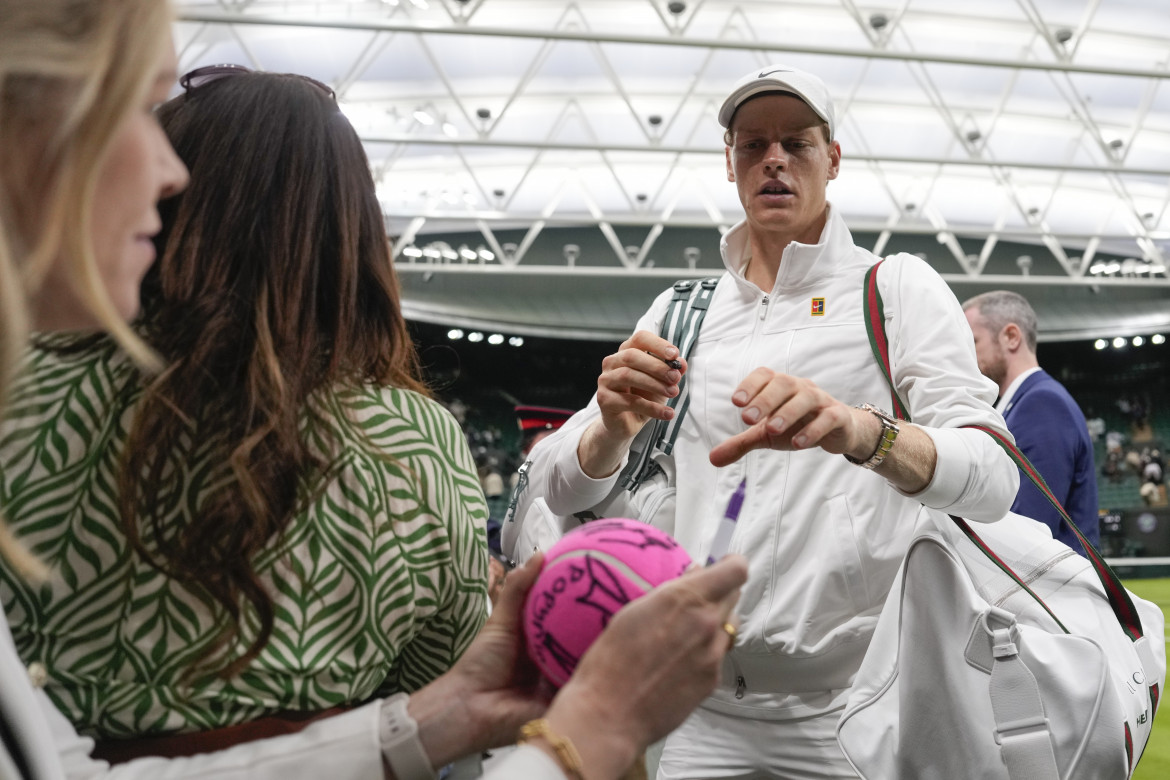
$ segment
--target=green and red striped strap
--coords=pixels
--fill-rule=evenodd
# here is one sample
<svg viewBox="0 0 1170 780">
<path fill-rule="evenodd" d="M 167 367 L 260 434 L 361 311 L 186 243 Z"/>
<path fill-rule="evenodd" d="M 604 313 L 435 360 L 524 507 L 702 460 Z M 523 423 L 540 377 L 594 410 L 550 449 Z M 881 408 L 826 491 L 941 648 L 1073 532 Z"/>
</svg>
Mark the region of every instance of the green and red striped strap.
<svg viewBox="0 0 1170 780">
<path fill-rule="evenodd" d="M 1081 532 L 1038 472 L 1022 452 L 1000 433 L 984 426 L 968 426 L 983 431 L 992 437 L 1008 454 L 1013 461 L 1058 511 L 1065 525 L 1072 531 L 1085 551 L 1105 590 L 1113 611 L 1122 627 L 1132 641 L 1136 641 L 1144 635 L 1139 616 L 1130 596 L 1111 567 L 1107 564 L 1093 545 Z"/>
<path fill-rule="evenodd" d="M 1107 564 L 1093 545 L 1086 539 L 1026 456 L 1009 440 L 1000 433 L 988 427 L 973 425 L 968 427 L 985 432 L 1004 449 L 1012 460 L 1054 506 L 1081 544 L 1106 592 L 1111 608 L 1127 636 L 1136 643 L 1144 635 L 1139 616 L 1130 596 L 1111 567 Z M 910 417 L 896 390 L 889 361 L 889 348 L 884 325 L 884 310 L 877 284 L 877 271 L 884 259 L 871 267 L 865 278 L 865 320 L 870 343 L 878 362 L 891 389 L 895 417 L 910 422 Z M 1037 594 L 982 541 L 966 521 L 952 515 L 952 519 L 970 540 L 1001 569 L 1036 600 L 1067 634 L 1067 629 Z"/>
<path fill-rule="evenodd" d="M 881 260 L 870 268 L 865 277 L 865 313 L 867 332 L 871 349 L 879 365 L 881 366 L 891 392 L 891 406 L 894 416 L 899 419 L 910 420 L 909 415 L 898 394 L 892 378 L 888 344 L 884 324 L 884 306 L 877 284 L 877 269 L 885 260 Z"/>
</svg>

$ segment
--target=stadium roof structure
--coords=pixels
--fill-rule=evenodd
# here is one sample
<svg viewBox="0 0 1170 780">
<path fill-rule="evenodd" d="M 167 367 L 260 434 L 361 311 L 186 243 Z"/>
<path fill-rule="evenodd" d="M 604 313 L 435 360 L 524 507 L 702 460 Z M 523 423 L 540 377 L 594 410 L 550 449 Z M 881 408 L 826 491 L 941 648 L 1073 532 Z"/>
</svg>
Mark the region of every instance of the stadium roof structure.
<svg viewBox="0 0 1170 780">
<path fill-rule="evenodd" d="M 882 254 L 905 250 L 926 257 L 961 299 L 990 288 L 1016 289 L 1034 301 L 1045 340 L 1131 335 L 1170 331 L 1170 13 L 1164 0 L 692 0 L 358 0 L 327 2 L 260 0 L 180 0 L 176 27 L 181 69 L 229 61 L 271 71 L 302 73 L 330 84 L 365 144 L 392 236 L 408 317 L 523 334 L 621 339 L 654 295 L 674 279 L 718 272 L 718 236 L 742 216 L 734 185 L 727 183 L 718 107 L 733 83 L 752 68 L 783 62 L 821 75 L 836 101 L 843 170 L 828 192 L 860 244 Z"/>
</svg>

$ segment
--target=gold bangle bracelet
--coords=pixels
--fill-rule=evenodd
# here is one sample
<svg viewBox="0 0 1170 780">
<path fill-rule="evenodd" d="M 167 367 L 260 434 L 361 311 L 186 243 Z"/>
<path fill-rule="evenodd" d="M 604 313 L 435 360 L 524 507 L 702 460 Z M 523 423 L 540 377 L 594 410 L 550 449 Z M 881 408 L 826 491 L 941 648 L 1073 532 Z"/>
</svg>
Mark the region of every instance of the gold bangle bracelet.
<svg viewBox="0 0 1170 780">
<path fill-rule="evenodd" d="M 553 732 L 547 720 L 542 718 L 531 721 L 523 725 L 519 731 L 518 742 L 525 743 L 537 738 L 544 739 L 553 750 L 559 762 L 566 773 L 571 780 L 584 780 L 582 762 L 578 751 L 569 739 Z"/>
</svg>

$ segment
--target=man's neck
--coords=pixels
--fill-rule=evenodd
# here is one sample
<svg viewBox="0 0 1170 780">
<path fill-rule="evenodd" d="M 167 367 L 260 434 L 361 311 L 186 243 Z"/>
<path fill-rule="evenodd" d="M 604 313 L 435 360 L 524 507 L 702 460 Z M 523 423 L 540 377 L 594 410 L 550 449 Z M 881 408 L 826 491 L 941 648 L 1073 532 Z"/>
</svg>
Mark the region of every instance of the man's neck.
<svg viewBox="0 0 1170 780">
<path fill-rule="evenodd" d="M 767 293 L 774 287 L 784 249 L 792 242 L 790 237 L 781 238 L 772 233 L 760 234 L 752 230 L 750 239 L 751 253 L 748 265 L 744 272 L 745 278 Z"/>
<path fill-rule="evenodd" d="M 1001 397 L 1019 376 L 1027 371 L 1039 367 L 1035 355 L 1028 353 L 1018 353 L 1008 359 L 1007 370 L 1003 379 L 999 384 L 999 390 Z"/>
<path fill-rule="evenodd" d="M 793 242 L 812 244 L 817 243 L 824 231 L 828 216 L 827 206 L 820 219 L 801 233 L 779 232 L 758 230 L 749 225 L 749 234 L 751 250 L 751 258 L 744 272 L 745 278 L 766 292 L 773 289 L 785 249 Z"/>
</svg>

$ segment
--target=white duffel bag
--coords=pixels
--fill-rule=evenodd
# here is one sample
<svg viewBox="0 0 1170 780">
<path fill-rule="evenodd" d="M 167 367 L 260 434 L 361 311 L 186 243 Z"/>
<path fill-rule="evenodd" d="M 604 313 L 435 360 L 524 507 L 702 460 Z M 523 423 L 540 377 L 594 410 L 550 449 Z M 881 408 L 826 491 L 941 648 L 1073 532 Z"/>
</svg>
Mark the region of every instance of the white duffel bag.
<svg viewBox="0 0 1170 780">
<path fill-rule="evenodd" d="M 1045 525 L 1012 513 L 998 523 L 979 524 L 977 537 L 962 520 L 924 508 L 920 534 L 913 540 L 888 597 L 838 728 L 838 741 L 859 776 L 876 780 L 1008 778 L 1012 780 L 1118 780 L 1130 776 L 1148 739 L 1165 675 L 1164 617 L 1158 607 L 1127 592 L 1090 545 L 1091 562 L 1052 537 Z"/>
</svg>

